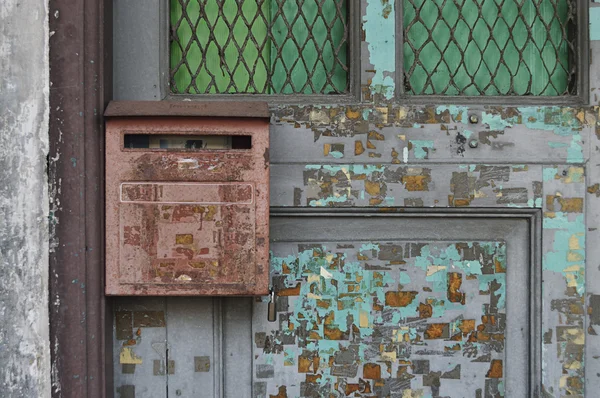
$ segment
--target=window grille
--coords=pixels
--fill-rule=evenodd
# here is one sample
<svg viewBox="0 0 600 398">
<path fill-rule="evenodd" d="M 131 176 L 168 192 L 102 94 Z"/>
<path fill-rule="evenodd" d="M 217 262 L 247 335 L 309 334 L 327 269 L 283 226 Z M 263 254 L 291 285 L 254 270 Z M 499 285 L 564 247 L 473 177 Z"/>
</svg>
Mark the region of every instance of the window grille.
<svg viewBox="0 0 600 398">
<path fill-rule="evenodd" d="M 349 42 L 347 0 L 170 0 L 170 89 L 173 94 L 223 94 L 230 93 L 271 94 L 342 94 L 348 92 L 349 86 L 348 44 Z"/>
<path fill-rule="evenodd" d="M 483 95 L 544 96 L 564 96 L 577 94 L 576 56 L 577 52 L 576 0 L 403 0 L 403 36 L 404 92 L 409 95 L 454 95 L 477 96 Z"/>
</svg>

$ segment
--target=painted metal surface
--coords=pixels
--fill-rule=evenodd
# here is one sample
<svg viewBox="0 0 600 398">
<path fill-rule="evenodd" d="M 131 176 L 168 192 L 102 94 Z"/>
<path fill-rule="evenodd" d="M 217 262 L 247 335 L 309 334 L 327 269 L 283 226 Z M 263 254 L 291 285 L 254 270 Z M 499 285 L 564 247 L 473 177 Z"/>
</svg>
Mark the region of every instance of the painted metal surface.
<svg viewBox="0 0 600 398">
<path fill-rule="evenodd" d="M 106 240 L 106 292 L 110 295 L 253 295 L 268 293 L 269 142 L 267 121 L 258 119 L 197 118 L 153 118 L 143 119 L 120 117 L 108 119 L 106 126 Z M 145 135 L 163 137 L 195 137 L 200 134 L 208 137 L 227 137 L 247 136 L 252 139 L 249 149 L 162 148 L 128 148 L 125 144 L 125 136 Z"/>
<path fill-rule="evenodd" d="M 534 257 L 529 257 L 529 224 L 522 219 L 495 219 L 493 214 L 483 215 L 487 220 L 485 225 L 461 214 L 431 214 L 396 216 L 379 216 L 374 212 L 367 218 L 358 213 L 287 213 L 272 221 L 272 273 L 279 300 L 277 324 L 267 323 L 262 315 L 266 303 L 255 303 L 253 331 L 255 342 L 255 393 L 259 396 L 274 396 L 283 392 L 288 396 L 318 397 L 327 396 L 501 396 L 529 396 L 530 365 L 537 354 L 528 350 L 539 343 L 529 318 L 536 310 L 536 289 L 524 290 L 539 274 Z M 496 240 L 475 242 L 457 241 L 461 237 Z M 272 376 L 261 377 L 261 368 L 272 368 Z M 355 232 L 360 229 L 360 242 Z"/>
<path fill-rule="evenodd" d="M 252 398 L 251 337 L 251 302 L 249 298 L 197 298 L 191 297 L 179 298 L 137 297 L 133 298 L 121 298 L 115 310 L 113 336 L 116 343 L 112 351 L 115 379 L 115 388 L 112 392 L 115 396 L 124 398 L 143 397 L 153 398 L 164 397 L 203 397 Z"/>
</svg>

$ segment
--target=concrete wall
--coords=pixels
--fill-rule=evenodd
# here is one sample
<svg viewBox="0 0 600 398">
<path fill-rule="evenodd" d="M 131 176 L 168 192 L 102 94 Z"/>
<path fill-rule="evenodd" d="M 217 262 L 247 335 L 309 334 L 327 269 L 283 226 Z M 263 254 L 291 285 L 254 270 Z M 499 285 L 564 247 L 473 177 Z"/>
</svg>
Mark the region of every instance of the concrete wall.
<svg viewBox="0 0 600 398">
<path fill-rule="evenodd" d="M 49 77 L 48 52 L 48 6 L 46 0 L 1 0 L 0 5 L 0 376 L 0 397 L 50 397 L 50 366 L 48 304 L 48 195 L 46 171 L 46 157 L 48 153 Z"/>
</svg>

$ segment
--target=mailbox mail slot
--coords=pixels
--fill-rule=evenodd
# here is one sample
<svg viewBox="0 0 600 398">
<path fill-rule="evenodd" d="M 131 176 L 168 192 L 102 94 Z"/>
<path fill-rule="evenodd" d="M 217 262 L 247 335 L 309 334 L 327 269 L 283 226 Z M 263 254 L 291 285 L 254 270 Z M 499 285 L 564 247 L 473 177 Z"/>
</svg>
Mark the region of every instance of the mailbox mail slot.
<svg viewBox="0 0 600 398">
<path fill-rule="evenodd" d="M 243 104 L 220 103 L 216 104 L 171 102 L 112 102 L 106 110 L 106 294 L 114 295 L 263 295 L 268 293 L 268 272 L 269 162 L 268 153 L 269 113 L 266 105 L 261 103 Z"/>
</svg>

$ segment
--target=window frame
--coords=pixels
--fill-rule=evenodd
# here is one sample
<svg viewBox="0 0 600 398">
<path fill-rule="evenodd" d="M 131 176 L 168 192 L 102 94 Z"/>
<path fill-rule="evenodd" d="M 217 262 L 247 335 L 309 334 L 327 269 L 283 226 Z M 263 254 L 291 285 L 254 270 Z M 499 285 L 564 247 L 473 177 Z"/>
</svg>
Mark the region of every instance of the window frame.
<svg viewBox="0 0 600 398">
<path fill-rule="evenodd" d="M 161 0 L 160 53 L 159 59 L 161 90 L 165 95 L 163 100 L 224 101 L 260 101 L 275 105 L 314 104 L 326 104 L 355 103 L 360 100 L 360 55 L 361 51 L 360 40 L 361 27 L 360 23 L 361 9 L 360 2 L 355 0 L 347 0 L 348 14 L 348 91 L 343 94 L 251 94 L 247 93 L 213 94 L 176 94 L 170 91 L 170 44 L 169 40 L 170 24 L 169 0 Z"/>
<path fill-rule="evenodd" d="M 479 96 L 427 94 L 413 95 L 406 94 L 404 90 L 404 61 L 403 52 L 404 36 L 403 13 L 403 0 L 396 0 L 395 20 L 396 48 L 396 59 L 397 65 L 394 79 L 396 88 L 394 100 L 400 104 L 415 105 L 440 104 L 471 105 L 501 105 L 505 106 L 518 105 L 560 106 L 587 105 L 589 101 L 589 71 L 590 67 L 589 60 L 589 4 L 584 0 L 574 0 L 576 7 L 576 42 L 578 51 L 574 61 L 576 62 L 576 86 L 577 94 L 557 96 L 550 96 L 496 95 L 492 96 L 480 95 Z"/>
</svg>

